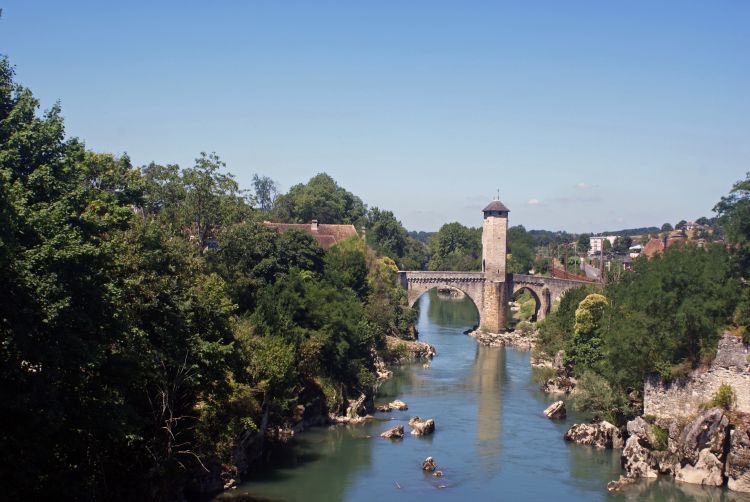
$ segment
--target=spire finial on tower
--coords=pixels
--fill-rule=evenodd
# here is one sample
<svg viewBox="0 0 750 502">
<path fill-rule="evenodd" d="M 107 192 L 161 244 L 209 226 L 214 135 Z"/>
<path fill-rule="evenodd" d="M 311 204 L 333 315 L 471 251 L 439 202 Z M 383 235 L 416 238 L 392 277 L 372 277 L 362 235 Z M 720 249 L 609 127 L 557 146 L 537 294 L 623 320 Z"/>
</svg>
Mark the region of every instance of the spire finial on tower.
<svg viewBox="0 0 750 502">
<path fill-rule="evenodd" d="M 501 200 L 499 198 L 499 187 L 497 190 L 497 195 L 495 200 L 499 200 L 497 201 Z"/>
</svg>

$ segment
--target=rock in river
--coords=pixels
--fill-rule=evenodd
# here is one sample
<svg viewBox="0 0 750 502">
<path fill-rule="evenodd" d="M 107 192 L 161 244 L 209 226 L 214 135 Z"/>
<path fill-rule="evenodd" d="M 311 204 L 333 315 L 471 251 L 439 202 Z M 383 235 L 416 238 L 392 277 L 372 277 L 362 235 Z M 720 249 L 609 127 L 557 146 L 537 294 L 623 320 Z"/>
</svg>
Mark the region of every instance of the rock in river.
<svg viewBox="0 0 750 502">
<path fill-rule="evenodd" d="M 425 459 L 422 464 L 422 470 L 430 472 L 436 471 L 437 465 L 433 458 L 430 456 Z"/>
<path fill-rule="evenodd" d="M 402 439 L 404 436 L 404 428 L 402 424 L 387 430 L 380 435 L 381 437 L 391 439 Z"/>
<path fill-rule="evenodd" d="M 591 424 L 575 424 L 565 433 L 564 438 L 569 441 L 584 445 L 591 445 L 600 448 L 620 449 L 624 447 L 624 442 L 622 434 L 618 428 L 605 420 L 600 422 Z"/>
<path fill-rule="evenodd" d="M 408 422 L 409 426 L 413 429 L 411 432 L 412 435 L 420 436 L 429 434 L 435 431 L 435 423 L 433 419 L 422 420 L 419 416 L 414 416 Z"/>
<path fill-rule="evenodd" d="M 565 405 L 563 401 L 557 401 L 544 410 L 544 415 L 551 419 L 564 419 L 566 416 L 566 409 Z"/>
</svg>

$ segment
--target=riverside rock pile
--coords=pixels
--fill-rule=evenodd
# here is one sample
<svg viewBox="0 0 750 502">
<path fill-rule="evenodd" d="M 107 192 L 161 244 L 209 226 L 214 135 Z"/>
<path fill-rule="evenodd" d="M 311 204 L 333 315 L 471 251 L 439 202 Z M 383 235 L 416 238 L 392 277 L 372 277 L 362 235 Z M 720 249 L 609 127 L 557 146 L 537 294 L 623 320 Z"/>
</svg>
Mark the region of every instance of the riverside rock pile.
<svg viewBox="0 0 750 502">
<path fill-rule="evenodd" d="M 705 486 L 726 486 L 729 490 L 750 493 L 750 414 L 730 413 L 716 407 L 701 412 L 686 422 L 674 419 L 660 418 L 650 422 L 641 417 L 629 421 L 623 431 L 605 421 L 594 424 L 575 424 L 565 435 L 565 439 L 602 448 L 623 448 L 621 460 L 625 473 L 619 479 L 608 484 L 609 491 L 619 491 L 641 478 L 655 478 L 662 474 L 672 477 L 677 481 Z"/>
</svg>

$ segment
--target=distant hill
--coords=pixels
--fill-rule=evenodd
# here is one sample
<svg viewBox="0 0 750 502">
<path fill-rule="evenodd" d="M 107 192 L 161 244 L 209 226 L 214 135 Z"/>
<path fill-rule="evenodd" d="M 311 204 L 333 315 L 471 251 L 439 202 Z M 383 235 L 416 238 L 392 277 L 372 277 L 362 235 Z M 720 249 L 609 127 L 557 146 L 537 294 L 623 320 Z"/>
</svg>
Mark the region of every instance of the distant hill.
<svg viewBox="0 0 750 502">
<path fill-rule="evenodd" d="M 609 231 L 601 232 L 594 235 L 614 235 L 625 236 L 644 235 L 656 233 L 661 232 L 659 227 L 652 226 L 650 227 L 644 227 L 618 230 L 614 231 Z"/>
</svg>

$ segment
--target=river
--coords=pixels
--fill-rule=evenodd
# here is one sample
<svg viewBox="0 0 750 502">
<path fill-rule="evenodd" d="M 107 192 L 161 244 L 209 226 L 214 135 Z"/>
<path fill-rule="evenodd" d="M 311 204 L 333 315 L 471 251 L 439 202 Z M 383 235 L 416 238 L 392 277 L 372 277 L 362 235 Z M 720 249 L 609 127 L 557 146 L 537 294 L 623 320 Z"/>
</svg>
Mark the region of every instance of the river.
<svg viewBox="0 0 750 502">
<path fill-rule="evenodd" d="M 355 501 L 384 500 L 402 501 L 429 498 L 436 500 L 662 500 L 736 500 L 734 495 L 724 490 L 676 483 L 669 480 L 642 483 L 621 494 L 608 494 L 605 483 L 620 476 L 619 453 L 566 443 L 561 437 L 571 424 L 586 419 L 571 412 L 565 421 L 553 422 L 541 415 L 544 408 L 554 400 L 539 391 L 533 380 L 528 353 L 509 348 L 487 348 L 462 333 L 476 323 L 477 313 L 470 300 L 442 300 L 433 290 L 420 298 L 418 329 L 421 340 L 435 345 L 439 353 L 428 369 L 416 364 L 400 368 L 379 388 L 376 405 L 398 398 L 409 404 L 408 412 L 375 413 L 376 420 L 363 426 L 315 428 L 297 436 L 275 461 L 230 493 L 223 494 L 217 500 Z M 412 415 L 435 419 L 437 432 L 424 438 L 407 435 L 402 441 L 380 439 L 379 433 L 400 423 L 404 425 Z M 433 456 L 444 476 L 438 479 L 422 471 L 419 464 L 428 456 Z"/>
</svg>

